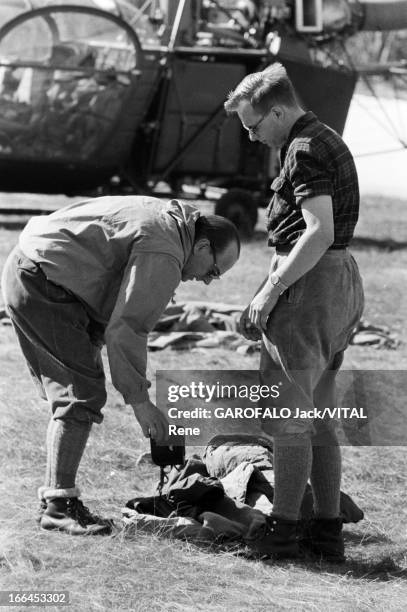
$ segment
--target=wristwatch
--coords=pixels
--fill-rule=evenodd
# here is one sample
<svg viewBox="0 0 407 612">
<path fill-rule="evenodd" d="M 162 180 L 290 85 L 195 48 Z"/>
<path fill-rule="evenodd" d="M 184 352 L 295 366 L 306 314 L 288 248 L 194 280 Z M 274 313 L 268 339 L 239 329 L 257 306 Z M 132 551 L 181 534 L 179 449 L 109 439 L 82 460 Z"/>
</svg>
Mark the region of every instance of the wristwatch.
<svg viewBox="0 0 407 612">
<path fill-rule="evenodd" d="M 270 275 L 269 279 L 272 286 L 279 290 L 280 295 L 289 288 L 288 287 L 285 283 L 283 283 L 279 276 L 275 273 L 274 273 Z"/>
</svg>

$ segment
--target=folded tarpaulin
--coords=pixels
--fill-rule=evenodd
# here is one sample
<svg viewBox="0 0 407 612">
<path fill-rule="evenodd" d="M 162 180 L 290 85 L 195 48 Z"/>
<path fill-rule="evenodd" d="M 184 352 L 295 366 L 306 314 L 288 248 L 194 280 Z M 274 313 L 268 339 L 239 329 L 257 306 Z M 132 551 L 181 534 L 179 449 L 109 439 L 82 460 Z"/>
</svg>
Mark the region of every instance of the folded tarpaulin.
<svg viewBox="0 0 407 612">
<path fill-rule="evenodd" d="M 266 517 L 272 510 L 273 492 L 273 481 L 272 458 L 268 441 L 266 447 L 254 442 L 254 437 L 240 441 L 240 447 L 234 439 L 229 447 L 227 440 L 218 445 L 219 440 L 206 448 L 216 449 L 216 460 L 212 452 L 209 471 L 206 463 L 197 455 L 193 455 L 181 470 L 174 468 L 170 474 L 161 496 L 141 497 L 130 500 L 122 510 L 123 518 L 127 530 L 151 532 L 177 538 L 211 541 L 239 541 L 243 544 L 251 540 L 257 532 L 261 533 L 266 523 Z M 348 495 L 341 493 L 341 514 L 344 522 L 357 522 L 363 518 L 363 513 Z M 229 464 L 221 454 L 228 454 L 232 447 L 235 458 L 235 466 L 221 478 L 215 477 L 216 467 Z M 301 519 L 305 521 L 312 517 L 312 492 L 308 486 L 301 508 Z M 238 457 L 239 448 L 241 448 L 244 459 L 239 462 Z M 179 524 L 176 519 L 181 517 L 188 520 Z"/>
<path fill-rule="evenodd" d="M 138 532 L 147 533 L 156 535 L 189 540 L 197 542 L 212 542 L 216 540 L 216 535 L 213 530 L 208 525 L 188 517 L 159 517 L 149 514 L 143 514 L 126 506 L 122 511 L 126 534 L 128 536 L 136 536 Z"/>
<path fill-rule="evenodd" d="M 136 536 L 139 532 L 192 541 L 197 543 L 230 542 L 243 542 L 250 532 L 251 536 L 258 531 L 259 520 L 257 516 L 251 523 L 251 529 L 239 522 L 233 521 L 213 512 L 202 512 L 197 520 L 187 517 L 172 516 L 167 518 L 159 517 L 149 514 L 141 514 L 125 506 L 122 511 L 125 528 L 126 536 Z M 261 516 L 260 525 L 266 524 Z"/>
<path fill-rule="evenodd" d="M 212 541 L 232 541 L 244 539 L 266 523 L 266 515 L 260 511 L 226 496 L 220 480 L 209 476 L 204 463 L 198 455 L 193 455 L 181 470 L 174 468 L 169 475 L 169 479 L 162 491 L 162 496 L 130 499 L 122 510 L 123 518 L 127 530 L 162 533 L 171 537 Z M 180 524 L 169 520 L 181 517 L 188 519 L 187 523 Z M 157 516 L 168 521 L 154 521 Z M 148 511 L 152 518 L 148 520 Z"/>
<path fill-rule="evenodd" d="M 151 350 L 161 350 L 168 347 L 180 350 L 195 346 L 203 348 L 225 347 L 243 354 L 259 350 L 262 342 L 245 339 L 239 332 L 239 320 L 245 306 L 223 303 L 196 301 L 187 301 L 169 305 L 158 322 L 153 333 L 149 335 L 148 346 Z M 374 325 L 363 319 L 353 331 L 350 341 L 351 344 L 364 345 L 370 345 L 379 348 L 395 349 L 400 344 L 395 335 L 390 332 L 389 327 Z"/>
</svg>

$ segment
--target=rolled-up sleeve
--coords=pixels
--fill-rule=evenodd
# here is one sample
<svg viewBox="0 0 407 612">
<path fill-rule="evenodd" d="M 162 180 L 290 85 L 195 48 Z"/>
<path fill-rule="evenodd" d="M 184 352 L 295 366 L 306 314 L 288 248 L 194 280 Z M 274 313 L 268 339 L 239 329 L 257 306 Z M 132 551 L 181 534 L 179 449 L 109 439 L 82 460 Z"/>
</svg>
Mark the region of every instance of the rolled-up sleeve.
<svg viewBox="0 0 407 612">
<path fill-rule="evenodd" d="M 181 264 L 176 258 L 166 254 L 141 252 L 132 254 L 124 273 L 116 304 L 106 330 L 105 337 L 110 368 L 113 385 L 123 396 L 126 403 L 130 404 L 148 400 L 148 388 L 150 384 L 146 377 L 147 349 L 147 337 L 165 309 L 181 279 Z"/>
<path fill-rule="evenodd" d="M 300 146 L 294 151 L 290 157 L 290 180 L 293 187 L 293 191 L 297 206 L 301 205 L 304 200 L 317 196 L 326 195 L 333 196 L 333 188 L 332 181 L 327 168 L 327 162 L 323 163 L 314 152 L 306 146 Z"/>
</svg>

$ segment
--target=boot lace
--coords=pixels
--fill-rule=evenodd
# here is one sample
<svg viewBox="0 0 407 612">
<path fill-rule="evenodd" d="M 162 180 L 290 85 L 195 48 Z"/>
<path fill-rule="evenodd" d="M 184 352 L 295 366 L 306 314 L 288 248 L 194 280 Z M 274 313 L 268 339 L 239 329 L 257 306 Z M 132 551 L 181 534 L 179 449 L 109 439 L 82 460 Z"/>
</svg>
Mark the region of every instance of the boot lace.
<svg viewBox="0 0 407 612">
<path fill-rule="evenodd" d="M 92 524 L 100 524 L 102 525 L 110 523 L 108 520 L 104 520 L 97 516 L 91 513 L 89 509 L 85 506 L 81 500 L 77 498 L 68 498 L 67 503 L 67 513 L 83 527 Z"/>
</svg>

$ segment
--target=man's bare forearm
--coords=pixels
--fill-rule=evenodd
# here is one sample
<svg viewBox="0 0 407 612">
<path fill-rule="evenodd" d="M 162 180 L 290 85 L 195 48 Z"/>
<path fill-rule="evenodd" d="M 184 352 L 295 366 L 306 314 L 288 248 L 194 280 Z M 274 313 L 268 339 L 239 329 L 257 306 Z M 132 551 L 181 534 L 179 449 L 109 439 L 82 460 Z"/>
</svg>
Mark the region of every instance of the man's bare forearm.
<svg viewBox="0 0 407 612">
<path fill-rule="evenodd" d="M 330 196 L 317 196 L 306 200 L 302 204 L 302 212 L 306 225 L 305 231 L 286 258 L 280 264 L 274 272 L 279 276 L 281 280 L 286 286 L 290 286 L 315 266 L 318 261 L 334 241 L 334 235 L 333 212 L 332 200 Z"/>
<path fill-rule="evenodd" d="M 274 271 L 270 269 L 270 274 L 273 272 L 279 276 L 281 280 L 285 285 L 290 286 L 316 265 L 316 264 L 332 243 L 323 232 L 318 230 L 308 231 L 306 230 L 288 255 Z"/>
</svg>

